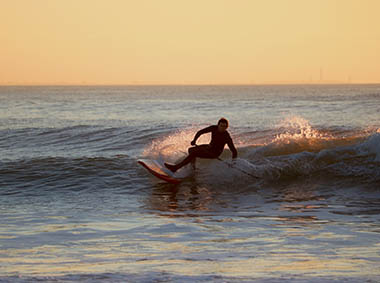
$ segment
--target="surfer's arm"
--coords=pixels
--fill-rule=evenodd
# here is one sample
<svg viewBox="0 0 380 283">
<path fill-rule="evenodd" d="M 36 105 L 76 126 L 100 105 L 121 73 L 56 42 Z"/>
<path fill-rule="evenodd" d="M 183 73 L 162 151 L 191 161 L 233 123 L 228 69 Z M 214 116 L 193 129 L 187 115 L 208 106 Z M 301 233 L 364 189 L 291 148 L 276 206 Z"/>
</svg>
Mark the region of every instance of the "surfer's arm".
<svg viewBox="0 0 380 283">
<path fill-rule="evenodd" d="M 203 134 L 207 133 L 212 132 L 213 126 L 208 126 L 210 127 L 207 127 L 198 131 L 194 137 L 194 138 L 191 144 L 195 144 L 197 139 Z"/>
<path fill-rule="evenodd" d="M 232 158 L 236 158 L 237 156 L 237 151 L 231 138 L 230 138 L 227 144 L 233 155 L 232 154 Z"/>
</svg>

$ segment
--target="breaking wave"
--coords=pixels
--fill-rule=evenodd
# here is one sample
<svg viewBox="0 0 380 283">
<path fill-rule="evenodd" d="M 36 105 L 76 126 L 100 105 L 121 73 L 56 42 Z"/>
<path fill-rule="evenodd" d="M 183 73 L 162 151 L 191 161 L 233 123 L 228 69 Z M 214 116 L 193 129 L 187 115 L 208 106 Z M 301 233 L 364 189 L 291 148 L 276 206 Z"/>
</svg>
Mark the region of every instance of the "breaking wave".
<svg viewBox="0 0 380 283">
<path fill-rule="evenodd" d="M 249 182 L 286 180 L 296 178 L 308 177 L 322 178 L 332 180 L 352 179 L 362 182 L 371 183 L 380 181 L 380 129 L 346 129 L 342 127 L 328 128 L 314 127 L 305 118 L 294 116 L 285 119 L 272 129 L 254 132 L 248 139 L 245 135 L 243 140 L 239 135 L 233 137 L 240 156 L 232 162 L 229 150 L 225 150 L 221 156 L 221 160 L 207 160 L 197 159 L 197 178 L 214 182 Z M 153 140 L 151 144 L 144 150 L 144 157 L 177 162 L 184 157 L 195 133 L 201 127 L 193 127 L 185 130 L 175 132 L 162 138 Z M 197 144 L 208 143 L 210 137 L 204 134 Z M 191 174 L 189 168 L 184 168 L 185 174 Z"/>
</svg>

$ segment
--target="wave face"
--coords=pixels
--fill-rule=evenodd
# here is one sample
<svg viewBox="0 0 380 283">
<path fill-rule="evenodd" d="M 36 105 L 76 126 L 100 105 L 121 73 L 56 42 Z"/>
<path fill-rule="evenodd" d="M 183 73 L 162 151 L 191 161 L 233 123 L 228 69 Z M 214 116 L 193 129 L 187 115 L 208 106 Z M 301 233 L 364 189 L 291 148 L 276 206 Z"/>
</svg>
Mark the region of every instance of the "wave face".
<svg viewBox="0 0 380 283">
<path fill-rule="evenodd" d="M 148 181 L 136 165 L 136 160 L 140 157 L 176 163 L 183 159 L 186 155 L 189 144 L 199 127 L 188 127 L 183 130 L 178 129 L 174 131 L 158 129 L 152 130 L 143 129 L 135 130 L 126 127 L 112 128 L 105 128 L 93 126 L 78 126 L 59 129 L 35 129 L 31 132 L 24 130 L 17 130 L 0 140 L 2 144 L 11 142 L 13 146 L 3 150 L 3 158 L 0 164 L 2 194 L 23 194 L 32 191 L 36 194 L 43 194 L 47 190 L 99 188 L 124 188 L 126 183 L 144 183 Z M 282 120 L 275 128 L 234 135 L 234 140 L 240 156 L 232 162 L 230 152 L 226 148 L 220 160 L 198 159 L 195 173 L 189 165 L 176 173 L 180 177 L 187 177 L 186 182 L 216 186 L 222 185 L 249 189 L 253 186 L 275 186 L 278 182 L 303 181 L 307 184 L 312 180 L 318 183 L 333 182 L 338 189 L 348 186 L 379 187 L 380 177 L 380 129 L 349 130 L 342 128 L 313 128 L 305 118 L 293 116 Z M 199 144 L 209 142 L 209 136 L 205 135 L 198 140 Z M 140 146 L 146 142 L 145 148 Z M 28 148 L 28 144 L 36 145 Z M 15 151 L 19 157 L 15 158 Z"/>
<path fill-rule="evenodd" d="M 380 248 L 379 244 L 380 222 L 380 85 L 308 86 L 299 86 L 72 86 L 0 87 L 0 282 L 69 281 L 100 282 L 169 281 L 192 282 L 285 282 L 380 282 Z M 233 162 L 227 146 L 219 160 L 198 159 L 195 171 L 189 166 L 178 172 L 184 179 L 179 185 L 164 184 L 136 163 L 139 158 L 148 158 L 176 163 L 184 158 L 196 131 L 217 122 L 222 115 L 230 121 L 229 131 L 240 155 Z M 210 135 L 203 135 L 197 144 L 209 143 Z"/>
<path fill-rule="evenodd" d="M 250 137 L 246 134 L 235 136 L 239 157 L 236 161 L 230 160 L 229 153 L 227 149 L 222 156 L 223 161 L 219 160 L 209 161 L 198 159 L 200 171 L 207 171 L 206 177 L 211 183 L 234 181 L 250 183 L 264 180 L 268 182 L 301 178 L 322 178 L 330 181 L 336 180 L 373 185 L 379 184 L 380 178 L 380 129 L 350 130 L 339 128 L 313 128 L 307 120 L 298 116 L 292 116 L 281 121 L 276 128 L 252 133 Z M 165 137 L 152 141 L 151 145 L 147 147 L 143 153 L 145 157 L 173 162 L 177 162 L 186 156 L 188 145 L 197 129 L 191 128 L 171 134 Z M 203 137 L 198 143 L 208 143 L 208 137 Z M 190 174 L 189 168 L 185 168 L 183 174 Z"/>
</svg>

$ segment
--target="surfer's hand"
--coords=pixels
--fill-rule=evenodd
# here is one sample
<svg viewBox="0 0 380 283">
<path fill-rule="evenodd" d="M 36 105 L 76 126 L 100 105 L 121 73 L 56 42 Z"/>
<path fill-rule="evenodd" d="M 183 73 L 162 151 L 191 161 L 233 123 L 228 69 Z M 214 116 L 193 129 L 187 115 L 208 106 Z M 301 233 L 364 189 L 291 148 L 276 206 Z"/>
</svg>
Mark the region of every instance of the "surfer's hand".
<svg viewBox="0 0 380 283">
<path fill-rule="evenodd" d="M 196 141 L 194 139 L 192 142 L 191 140 L 191 145 L 194 146 L 196 145 Z"/>
</svg>

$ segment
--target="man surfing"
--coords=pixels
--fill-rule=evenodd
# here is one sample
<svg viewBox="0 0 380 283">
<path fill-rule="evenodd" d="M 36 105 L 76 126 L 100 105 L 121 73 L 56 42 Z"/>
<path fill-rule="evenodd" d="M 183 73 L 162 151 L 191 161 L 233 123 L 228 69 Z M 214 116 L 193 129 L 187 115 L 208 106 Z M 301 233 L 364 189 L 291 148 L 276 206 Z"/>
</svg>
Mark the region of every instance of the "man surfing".
<svg viewBox="0 0 380 283">
<path fill-rule="evenodd" d="M 195 136 L 191 143 L 192 147 L 188 149 L 189 155 L 182 161 L 176 165 L 165 163 L 163 164 L 174 173 L 181 168 L 191 162 L 194 164 L 197 157 L 201 158 L 205 158 L 214 159 L 219 157 L 223 151 L 226 143 L 227 144 L 232 153 L 232 158 L 236 159 L 237 155 L 237 151 L 234 145 L 231 137 L 227 130 L 229 124 L 227 119 L 221 118 L 218 122 L 218 124 L 210 126 L 198 131 Z M 211 140 L 210 144 L 205 144 L 197 146 L 196 141 L 201 135 L 211 132 Z"/>
</svg>

